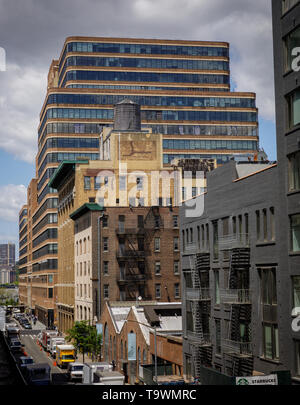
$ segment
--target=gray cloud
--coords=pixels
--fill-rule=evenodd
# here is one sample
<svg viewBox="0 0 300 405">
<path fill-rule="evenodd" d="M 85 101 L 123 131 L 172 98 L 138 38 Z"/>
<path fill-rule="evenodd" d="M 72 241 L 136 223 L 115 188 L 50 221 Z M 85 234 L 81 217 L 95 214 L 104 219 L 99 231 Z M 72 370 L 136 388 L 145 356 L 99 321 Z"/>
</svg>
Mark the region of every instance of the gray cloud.
<svg viewBox="0 0 300 405">
<path fill-rule="evenodd" d="M 54 0 L 0 0 L 0 46 L 6 49 L 8 68 L 7 72 L 0 72 L 0 120 L 5 124 L 0 127 L 0 147 L 27 161 L 32 161 L 36 150 L 38 117 L 46 90 L 46 79 L 51 59 L 58 58 L 66 37 L 73 35 L 177 39 L 204 40 L 215 40 L 229 42 L 231 47 L 231 71 L 236 90 L 256 92 L 261 117 L 274 121 L 273 65 L 271 15 L 270 0 L 255 1 L 251 0 L 158 0 Z"/>
</svg>

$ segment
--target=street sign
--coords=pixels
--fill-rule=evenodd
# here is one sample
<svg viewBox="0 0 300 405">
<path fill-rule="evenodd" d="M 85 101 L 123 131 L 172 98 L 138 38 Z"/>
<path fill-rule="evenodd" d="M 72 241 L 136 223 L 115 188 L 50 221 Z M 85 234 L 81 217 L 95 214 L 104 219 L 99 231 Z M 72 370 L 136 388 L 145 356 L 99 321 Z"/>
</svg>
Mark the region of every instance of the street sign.
<svg viewBox="0 0 300 405">
<path fill-rule="evenodd" d="M 277 375 L 273 374 L 275 375 L 256 376 L 246 377 L 236 377 L 236 385 L 278 385 L 278 380 Z"/>
</svg>

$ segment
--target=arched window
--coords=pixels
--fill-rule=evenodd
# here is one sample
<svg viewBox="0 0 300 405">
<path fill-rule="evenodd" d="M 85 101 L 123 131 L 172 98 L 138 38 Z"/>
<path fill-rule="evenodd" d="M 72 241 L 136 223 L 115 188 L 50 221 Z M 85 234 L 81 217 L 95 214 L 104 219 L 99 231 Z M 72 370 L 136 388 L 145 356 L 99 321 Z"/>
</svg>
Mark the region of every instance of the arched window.
<svg viewBox="0 0 300 405">
<path fill-rule="evenodd" d="M 117 358 L 116 345 L 116 338 L 114 335 L 113 342 L 113 352 L 112 361 L 113 359 L 116 363 Z"/>
<path fill-rule="evenodd" d="M 86 238 L 84 238 L 83 245 L 83 249 L 84 249 L 83 253 L 86 254 Z"/>
<path fill-rule="evenodd" d="M 110 334 L 110 338 L 109 351 L 109 360 L 112 361 L 112 357 L 113 353 L 112 354 L 113 349 L 112 344 L 112 337 Z"/>
<path fill-rule="evenodd" d="M 123 340 L 121 340 L 120 349 L 120 357 L 122 361 L 123 359 Z"/>
<path fill-rule="evenodd" d="M 138 368 L 140 366 L 141 362 L 141 350 L 139 346 L 138 348 Z"/>
<path fill-rule="evenodd" d="M 109 344 L 109 340 L 108 329 L 107 323 L 106 322 L 104 329 L 104 358 L 106 362 L 108 359 Z"/>
</svg>

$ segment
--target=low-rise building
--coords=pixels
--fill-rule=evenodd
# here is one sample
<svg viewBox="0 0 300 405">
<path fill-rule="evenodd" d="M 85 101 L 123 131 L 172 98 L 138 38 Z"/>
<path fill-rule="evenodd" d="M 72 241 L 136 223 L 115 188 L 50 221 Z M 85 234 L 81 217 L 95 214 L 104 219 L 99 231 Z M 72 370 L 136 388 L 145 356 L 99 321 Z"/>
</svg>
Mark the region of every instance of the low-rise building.
<svg viewBox="0 0 300 405">
<path fill-rule="evenodd" d="M 182 379 L 182 344 L 181 340 L 182 330 L 181 303 L 177 302 L 164 303 L 160 302 L 148 302 L 138 301 L 135 306 L 130 302 L 107 302 L 101 317 L 101 322 L 103 329 L 103 359 L 110 362 L 114 361 L 117 369 L 123 372 L 129 384 L 148 384 L 154 381 L 157 376 L 158 381 Z"/>
</svg>

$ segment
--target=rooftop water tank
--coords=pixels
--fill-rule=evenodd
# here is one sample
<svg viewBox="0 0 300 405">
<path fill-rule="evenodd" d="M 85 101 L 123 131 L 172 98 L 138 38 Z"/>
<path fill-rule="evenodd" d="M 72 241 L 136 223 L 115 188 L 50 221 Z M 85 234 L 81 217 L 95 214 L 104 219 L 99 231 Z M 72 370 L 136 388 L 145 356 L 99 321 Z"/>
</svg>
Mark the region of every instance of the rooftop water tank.
<svg viewBox="0 0 300 405">
<path fill-rule="evenodd" d="M 137 132 L 141 131 L 141 116 L 140 105 L 134 102 L 129 99 L 125 99 L 115 105 L 114 124 L 114 130 L 119 131 L 132 131 Z"/>
</svg>

